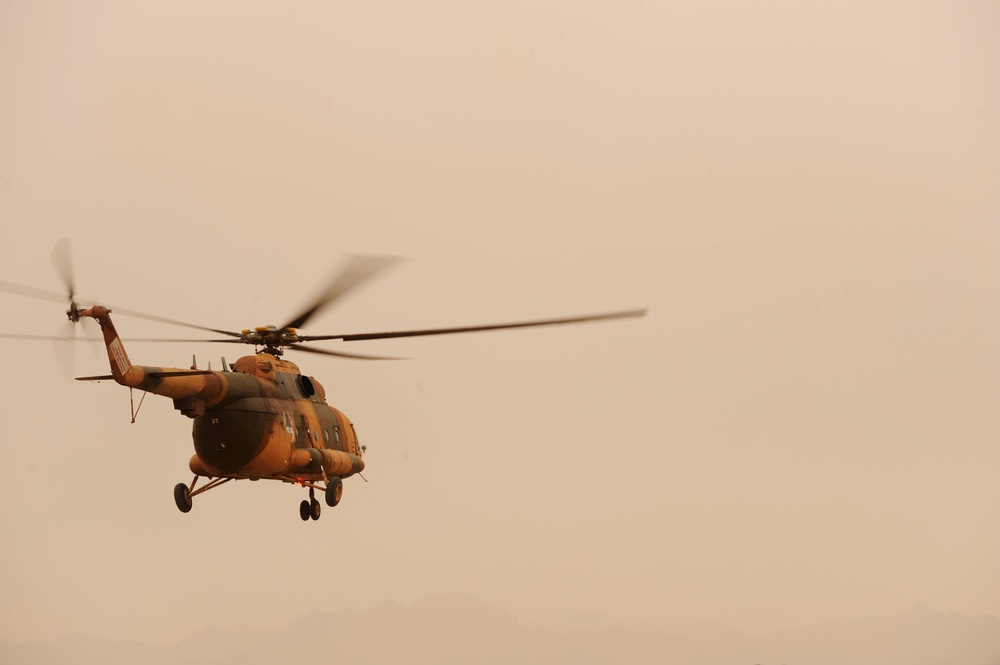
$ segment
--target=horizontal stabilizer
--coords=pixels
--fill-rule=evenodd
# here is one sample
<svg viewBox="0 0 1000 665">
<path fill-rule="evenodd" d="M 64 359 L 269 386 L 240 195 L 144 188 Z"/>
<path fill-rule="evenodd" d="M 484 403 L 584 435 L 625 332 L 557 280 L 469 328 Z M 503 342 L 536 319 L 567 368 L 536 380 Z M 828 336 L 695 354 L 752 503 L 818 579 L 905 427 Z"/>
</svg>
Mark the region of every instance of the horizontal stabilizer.
<svg viewBox="0 0 1000 665">
<path fill-rule="evenodd" d="M 154 371 L 146 373 L 145 376 L 153 378 L 160 378 L 182 376 L 209 375 L 215 372 L 208 370 L 171 370 L 169 371 Z M 75 380 L 82 381 L 93 381 L 114 380 L 113 375 L 101 375 L 100 376 L 78 377 Z"/>
<path fill-rule="evenodd" d="M 102 375 L 100 376 L 78 377 L 74 380 L 83 381 L 93 381 L 114 380 L 113 375 Z"/>
</svg>

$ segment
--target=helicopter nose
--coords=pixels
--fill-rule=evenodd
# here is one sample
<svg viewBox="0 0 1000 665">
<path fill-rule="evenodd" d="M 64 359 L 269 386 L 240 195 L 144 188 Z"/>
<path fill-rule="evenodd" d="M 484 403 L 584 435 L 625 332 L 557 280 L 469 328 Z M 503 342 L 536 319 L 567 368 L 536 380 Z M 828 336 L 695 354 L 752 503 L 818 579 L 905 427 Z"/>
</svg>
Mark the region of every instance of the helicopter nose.
<svg viewBox="0 0 1000 665">
<path fill-rule="evenodd" d="M 267 420 L 266 414 L 245 411 L 237 412 L 220 410 L 209 412 L 194 419 L 193 428 L 194 445 L 196 452 L 206 464 L 223 473 L 234 473 L 248 464 L 260 451 L 266 442 Z"/>
</svg>

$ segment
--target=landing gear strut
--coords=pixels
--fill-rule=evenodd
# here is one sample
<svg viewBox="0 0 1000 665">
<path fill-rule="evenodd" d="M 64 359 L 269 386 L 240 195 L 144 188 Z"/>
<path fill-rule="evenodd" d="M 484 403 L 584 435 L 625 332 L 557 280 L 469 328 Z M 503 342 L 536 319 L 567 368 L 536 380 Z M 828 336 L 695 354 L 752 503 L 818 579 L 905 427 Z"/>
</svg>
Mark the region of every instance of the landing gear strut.
<svg viewBox="0 0 1000 665">
<path fill-rule="evenodd" d="M 179 482 L 174 488 L 174 499 L 178 508 L 182 513 L 186 513 L 190 512 L 193 506 L 193 497 L 199 494 L 207 491 L 232 480 L 232 478 L 214 478 L 201 488 L 195 489 L 198 479 L 196 475 L 189 486 Z"/>
</svg>

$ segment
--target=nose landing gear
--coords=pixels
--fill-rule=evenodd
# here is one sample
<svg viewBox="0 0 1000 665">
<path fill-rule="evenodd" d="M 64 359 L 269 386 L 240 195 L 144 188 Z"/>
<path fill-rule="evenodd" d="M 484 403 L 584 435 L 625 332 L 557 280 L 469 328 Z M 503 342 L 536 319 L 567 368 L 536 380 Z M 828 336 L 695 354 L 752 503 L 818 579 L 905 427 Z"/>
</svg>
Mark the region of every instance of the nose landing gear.
<svg viewBox="0 0 1000 665">
<path fill-rule="evenodd" d="M 303 500 L 300 504 L 299 512 L 300 516 L 303 521 L 308 521 L 309 519 L 318 520 L 321 514 L 321 505 L 314 495 L 314 487 L 309 487 L 309 500 Z"/>
<path fill-rule="evenodd" d="M 315 497 L 315 490 L 321 490 L 324 494 L 325 503 L 330 507 L 334 507 L 339 504 L 343 494 L 343 483 L 341 478 L 335 477 L 326 479 L 326 483 L 325 487 L 309 483 L 304 485 L 309 488 L 309 499 L 301 502 L 299 508 L 299 513 L 300 517 L 303 521 L 314 520 L 318 520 L 321 514 L 321 504 Z"/>
</svg>

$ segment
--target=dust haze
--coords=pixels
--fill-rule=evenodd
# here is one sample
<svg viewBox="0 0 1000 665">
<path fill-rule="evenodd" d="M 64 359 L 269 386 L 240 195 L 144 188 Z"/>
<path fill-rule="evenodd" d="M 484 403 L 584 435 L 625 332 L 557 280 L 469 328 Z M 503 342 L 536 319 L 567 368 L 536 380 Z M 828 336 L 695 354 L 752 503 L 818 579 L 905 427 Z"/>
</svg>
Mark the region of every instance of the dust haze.
<svg viewBox="0 0 1000 665">
<path fill-rule="evenodd" d="M 50 343 L 3 340 L 3 481 L 0 485 L 0 642 L 19 643 L 77 635 L 169 645 L 207 626 L 272 631 L 310 612 L 367 612 L 388 602 L 408 607 L 438 593 L 475 598 L 527 623 L 587 616 L 659 626 L 722 622 L 753 635 L 870 617 L 891 617 L 924 603 L 938 613 L 1000 616 L 997 400 L 1000 390 L 1000 10 L 996 3 L 590 2 L 264 3 L 0 2 L 0 279 L 58 291 L 49 256 L 59 238 L 71 238 L 80 296 L 226 330 L 280 323 L 300 309 L 349 252 L 391 255 L 408 259 L 311 322 L 305 334 L 339 334 L 505 322 L 649 306 L 647 318 L 568 327 L 342 345 L 346 351 L 411 358 L 377 363 L 300 356 L 291 358 L 325 385 L 329 403 L 349 415 L 368 449 L 366 478 L 347 481 L 343 501 L 316 523 L 301 523 L 296 511 L 304 489 L 240 481 L 198 497 L 190 515 L 177 512 L 169 491 L 189 478 L 190 424 L 164 400 L 147 399 L 133 425 L 124 387 L 66 381 Z M 185 331 L 121 316 L 115 322 L 135 363 L 182 367 L 240 353 L 208 344 L 129 343 L 130 338 L 185 336 Z M 1 293 L 4 333 L 58 334 L 64 322 L 60 306 Z M 105 374 L 107 357 L 78 344 L 75 374 Z"/>
</svg>

